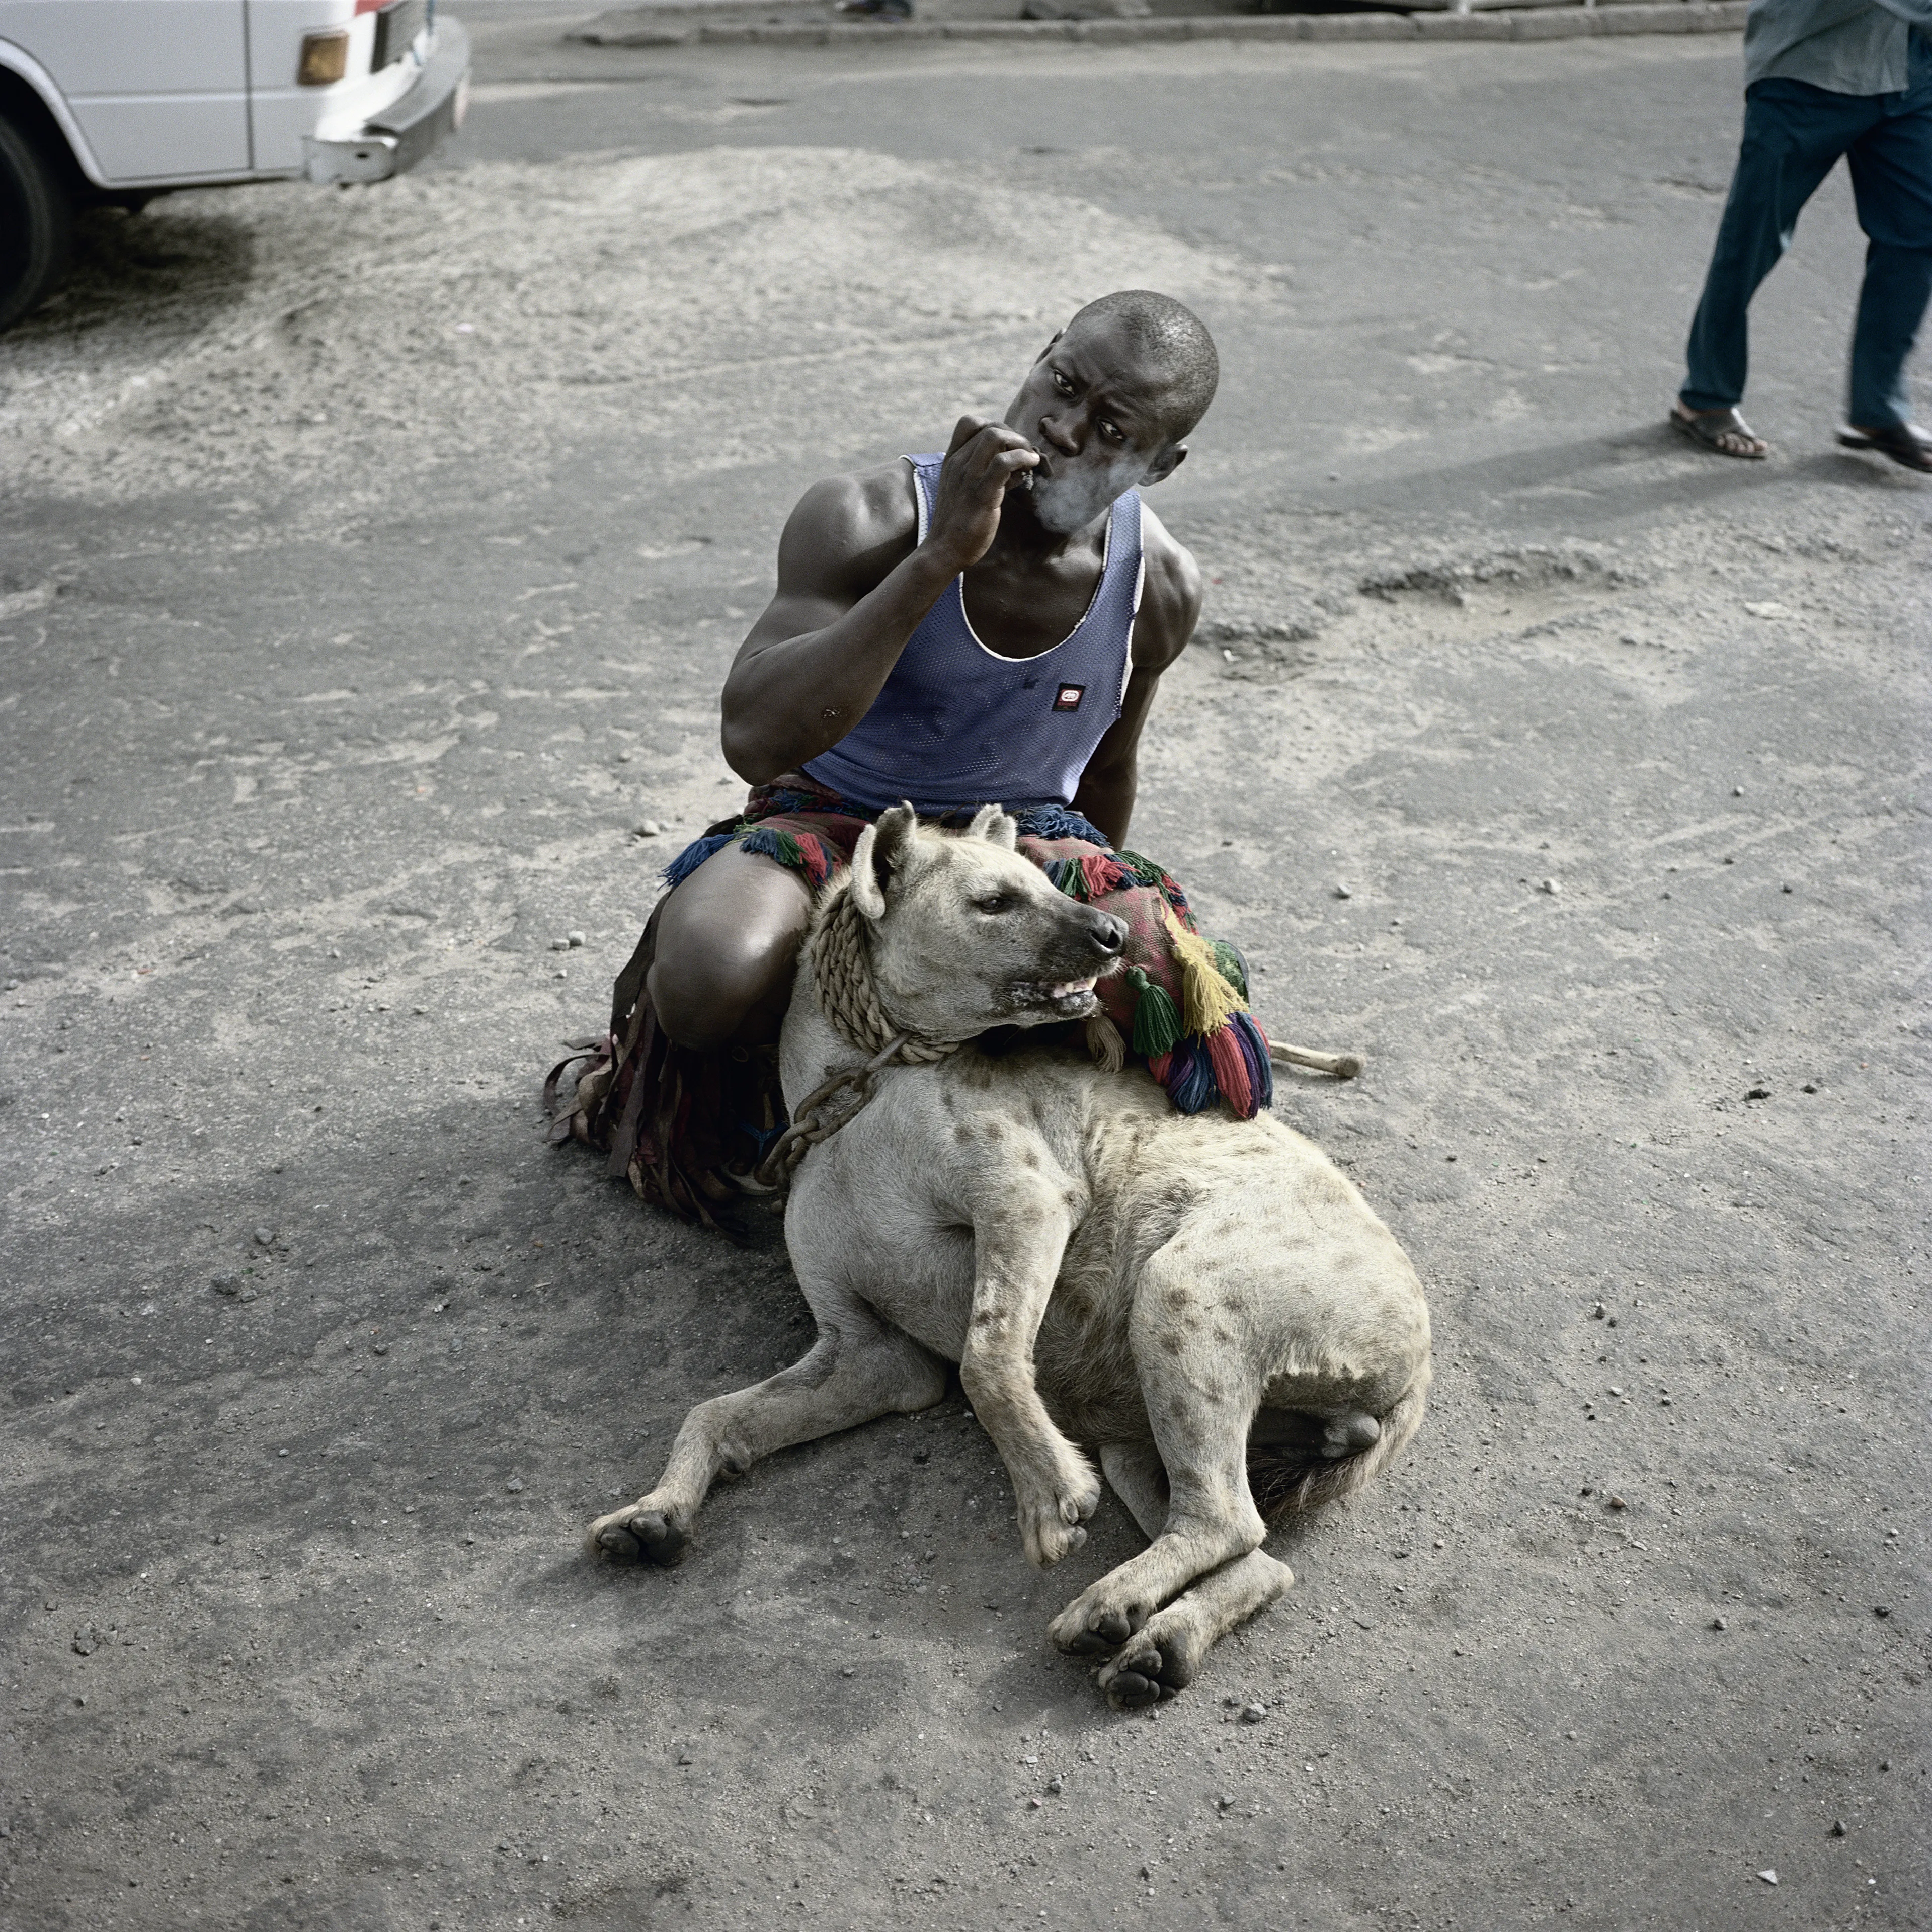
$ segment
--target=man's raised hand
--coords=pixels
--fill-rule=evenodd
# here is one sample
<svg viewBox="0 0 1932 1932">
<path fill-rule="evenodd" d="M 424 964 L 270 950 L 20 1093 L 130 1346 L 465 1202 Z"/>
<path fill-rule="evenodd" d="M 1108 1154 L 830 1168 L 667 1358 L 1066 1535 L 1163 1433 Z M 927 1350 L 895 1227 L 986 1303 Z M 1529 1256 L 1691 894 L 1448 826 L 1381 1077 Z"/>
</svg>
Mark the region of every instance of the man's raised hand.
<svg viewBox="0 0 1932 1932">
<path fill-rule="evenodd" d="M 967 416 L 958 420 L 940 476 L 932 519 L 926 542 L 947 555 L 955 574 L 969 568 L 986 554 L 997 534 L 1005 492 L 1017 477 L 1036 466 L 1041 458 L 1023 436 L 1004 424 Z"/>
</svg>

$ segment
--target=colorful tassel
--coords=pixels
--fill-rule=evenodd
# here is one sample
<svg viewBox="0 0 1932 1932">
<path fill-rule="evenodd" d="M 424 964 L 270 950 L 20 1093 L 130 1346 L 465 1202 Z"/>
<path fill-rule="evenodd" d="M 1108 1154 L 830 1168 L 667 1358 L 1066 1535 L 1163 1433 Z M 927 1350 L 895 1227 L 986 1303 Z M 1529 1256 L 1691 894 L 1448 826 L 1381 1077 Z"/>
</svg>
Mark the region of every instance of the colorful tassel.
<svg viewBox="0 0 1932 1932">
<path fill-rule="evenodd" d="M 718 851 L 734 842 L 739 834 L 735 831 L 703 836 L 686 847 L 665 868 L 662 877 L 667 886 L 675 887 L 681 884 Z"/>
<path fill-rule="evenodd" d="M 1274 1105 L 1274 1088 L 1268 1042 L 1263 1030 L 1250 1013 L 1237 1014 L 1230 1023 L 1230 1030 L 1235 1035 L 1248 1066 L 1250 1088 L 1255 1103 L 1252 1111 L 1258 1114 Z"/>
<path fill-rule="evenodd" d="M 1177 1109 L 1185 1114 L 1196 1115 L 1214 1105 L 1219 1096 L 1213 1068 L 1207 1052 L 1192 1040 L 1183 1040 L 1169 1057 L 1162 1082 Z"/>
<path fill-rule="evenodd" d="M 814 888 L 824 885 L 832 874 L 835 864 L 822 838 L 812 834 L 799 834 L 796 838 L 803 868 Z"/>
<path fill-rule="evenodd" d="M 1171 910 L 1164 913 L 1171 947 L 1180 970 L 1182 985 L 1182 1007 L 1186 1032 L 1204 1039 L 1220 1030 L 1234 1013 L 1244 1009 L 1246 1002 L 1222 975 L 1210 944 L 1184 928 Z"/>
<path fill-rule="evenodd" d="M 742 850 L 748 854 L 767 856 L 792 871 L 804 873 L 808 870 L 799 839 L 795 835 L 765 824 L 753 827 L 743 838 Z"/>
<path fill-rule="evenodd" d="M 1068 808 L 1056 804 L 1024 808 L 1014 813 L 1021 835 L 1046 842 L 1073 838 L 1104 849 L 1109 843 L 1106 836 L 1086 818 Z"/>
<path fill-rule="evenodd" d="M 1070 857 L 1050 860 L 1043 868 L 1050 882 L 1060 891 L 1074 899 L 1084 901 L 1085 895 L 1085 877 L 1079 860 Z"/>
<path fill-rule="evenodd" d="M 1144 886 L 1159 886 L 1163 875 L 1159 866 L 1141 854 L 1124 849 L 1113 854 L 1115 861 L 1136 884 Z"/>
<path fill-rule="evenodd" d="M 1120 889 L 1130 875 L 1106 854 L 1092 856 L 1083 856 L 1077 862 L 1086 885 L 1083 896 L 1089 899 L 1105 896 Z"/>
<path fill-rule="evenodd" d="M 1127 967 L 1124 975 L 1136 989 L 1137 998 L 1133 1014 L 1131 1042 L 1132 1050 L 1151 1059 L 1168 1054 L 1180 1040 L 1184 1030 L 1180 1012 L 1171 996 L 1140 968 Z"/>
<path fill-rule="evenodd" d="M 1246 1000 L 1251 999 L 1252 994 L 1241 956 L 1233 946 L 1217 938 L 1210 938 L 1208 942 L 1214 952 L 1219 970 Z"/>
<path fill-rule="evenodd" d="M 1238 1118 L 1251 1118 L 1256 1108 L 1246 1060 L 1233 1025 L 1226 1025 L 1209 1036 L 1204 1047 L 1221 1096 Z"/>
<path fill-rule="evenodd" d="M 1088 1019 L 1084 1024 L 1084 1038 L 1088 1052 L 1103 1070 L 1109 1074 L 1120 1072 L 1125 1064 L 1126 1044 L 1118 1027 L 1107 1014 L 1100 1012 Z"/>
</svg>

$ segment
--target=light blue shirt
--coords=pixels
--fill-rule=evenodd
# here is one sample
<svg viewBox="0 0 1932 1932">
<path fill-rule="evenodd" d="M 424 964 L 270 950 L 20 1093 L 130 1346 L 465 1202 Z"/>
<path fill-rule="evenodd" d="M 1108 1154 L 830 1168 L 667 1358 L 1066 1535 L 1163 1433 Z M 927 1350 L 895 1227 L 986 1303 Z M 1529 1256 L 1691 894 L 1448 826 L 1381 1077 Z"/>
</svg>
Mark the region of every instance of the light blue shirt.
<svg viewBox="0 0 1932 1932">
<path fill-rule="evenodd" d="M 1913 34 L 1921 37 L 1920 62 L 1924 62 L 1932 50 L 1923 43 L 1932 32 L 1932 0 L 1754 0 L 1747 17 L 1744 42 L 1746 86 L 1773 76 L 1800 80 L 1835 93 L 1863 96 L 1903 91 L 1909 84 Z"/>
</svg>

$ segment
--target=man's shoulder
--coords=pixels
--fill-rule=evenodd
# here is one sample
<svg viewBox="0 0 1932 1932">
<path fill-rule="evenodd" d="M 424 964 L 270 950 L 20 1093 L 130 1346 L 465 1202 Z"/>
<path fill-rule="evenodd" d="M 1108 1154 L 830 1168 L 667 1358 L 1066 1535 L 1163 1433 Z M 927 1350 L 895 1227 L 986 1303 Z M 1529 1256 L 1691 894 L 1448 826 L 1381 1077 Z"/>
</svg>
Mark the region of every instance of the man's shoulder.
<svg viewBox="0 0 1932 1932">
<path fill-rule="evenodd" d="M 866 550 L 916 532 L 917 510 L 910 470 L 902 460 L 878 469 L 824 478 L 805 491 L 792 514 L 792 524 L 806 523 L 820 540 L 842 540 Z"/>
</svg>

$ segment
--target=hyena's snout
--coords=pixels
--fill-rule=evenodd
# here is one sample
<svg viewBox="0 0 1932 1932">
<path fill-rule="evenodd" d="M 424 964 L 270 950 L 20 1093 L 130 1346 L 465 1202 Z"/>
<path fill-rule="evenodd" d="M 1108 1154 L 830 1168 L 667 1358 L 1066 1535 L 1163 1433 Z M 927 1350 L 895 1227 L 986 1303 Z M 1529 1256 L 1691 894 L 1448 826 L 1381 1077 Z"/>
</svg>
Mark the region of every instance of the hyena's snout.
<svg viewBox="0 0 1932 1932">
<path fill-rule="evenodd" d="M 1074 956 L 1069 962 L 1078 964 L 1090 973 L 1106 973 L 1123 952 L 1128 930 L 1126 922 L 1118 916 L 1090 906 L 1076 906 L 1069 908 L 1076 916 L 1073 929 L 1066 938 L 1069 952 Z"/>
</svg>

